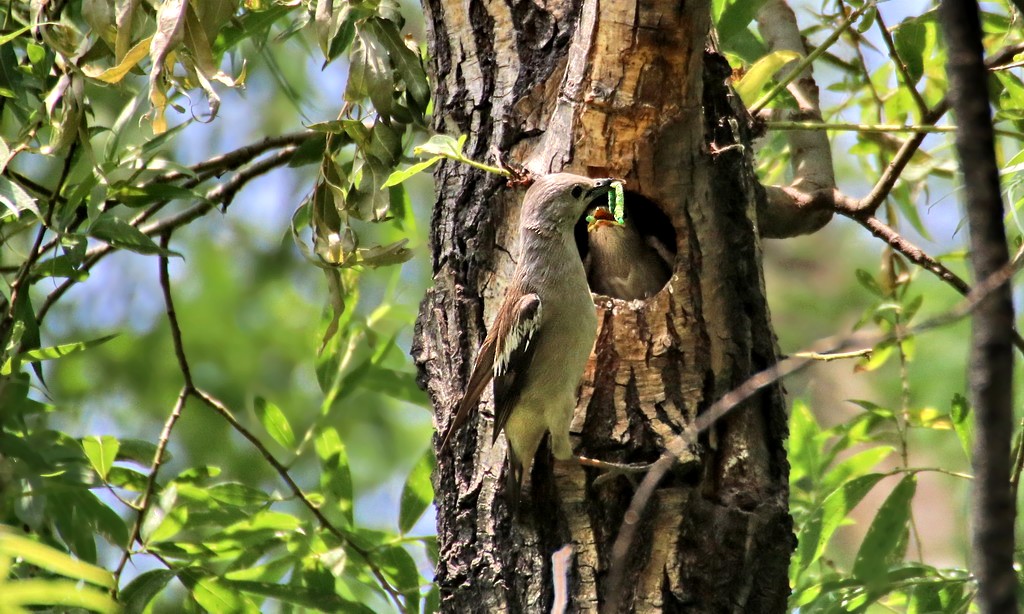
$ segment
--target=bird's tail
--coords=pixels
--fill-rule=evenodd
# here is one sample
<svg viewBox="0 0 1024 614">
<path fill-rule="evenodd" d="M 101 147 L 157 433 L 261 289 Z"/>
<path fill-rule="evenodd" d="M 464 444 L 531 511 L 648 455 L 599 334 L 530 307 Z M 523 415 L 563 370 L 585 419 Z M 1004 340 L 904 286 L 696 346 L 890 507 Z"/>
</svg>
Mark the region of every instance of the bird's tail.
<svg viewBox="0 0 1024 614">
<path fill-rule="evenodd" d="M 524 475 L 524 466 L 521 459 L 518 458 L 512 446 L 508 445 L 507 450 L 509 465 L 506 475 L 506 492 L 508 499 L 508 504 L 512 512 L 514 518 L 518 518 Z"/>
</svg>

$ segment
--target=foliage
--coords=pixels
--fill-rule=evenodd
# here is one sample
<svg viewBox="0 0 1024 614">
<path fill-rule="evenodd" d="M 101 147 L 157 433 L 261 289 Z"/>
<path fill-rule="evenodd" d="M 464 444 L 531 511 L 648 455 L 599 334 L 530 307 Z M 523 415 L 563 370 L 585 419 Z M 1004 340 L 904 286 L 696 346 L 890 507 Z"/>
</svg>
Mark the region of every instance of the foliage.
<svg viewBox="0 0 1024 614">
<path fill-rule="evenodd" d="M 859 612 L 863 611 L 968 612 L 977 586 L 964 561 L 958 566 L 928 564 L 924 552 L 931 541 L 951 538 L 935 535 L 921 511 L 939 506 L 939 514 L 963 518 L 962 501 L 972 476 L 963 471 L 971 462 L 971 418 L 960 374 L 952 381 L 934 377 L 937 372 L 954 374 L 964 363 L 965 335 L 941 328 L 920 314 L 941 315 L 953 306 L 954 296 L 899 252 L 885 245 L 880 261 L 850 271 L 862 288 L 854 295 L 864 311 L 850 331 L 871 331 L 869 351 L 853 368 L 854 375 L 874 378 L 881 401 L 851 400 L 858 410 L 838 421 L 832 404 L 811 407 L 806 400 L 795 400 L 790 421 L 791 509 L 800 542 L 791 563 L 792 607 L 801 612 Z M 815 64 L 817 83 L 824 88 L 822 110 L 824 122 L 851 132 L 835 136 L 840 189 L 867 189 L 843 177 L 867 177 L 869 189 L 905 142 L 896 130 L 931 131 L 948 90 L 945 70 L 946 56 L 935 10 L 909 15 L 910 9 L 885 3 L 837 1 L 813 8 L 803 34 L 823 60 Z M 1004 68 L 995 68 L 991 96 L 1010 210 L 1011 246 L 1020 245 L 1018 152 L 1022 138 L 1017 110 L 1024 102 L 1014 88 L 1021 82 L 1014 56 L 1024 50 L 1010 8 L 982 5 L 987 56 L 1005 53 Z M 879 211 L 890 226 L 932 243 L 933 225 L 947 228 L 962 215 L 942 203 L 957 165 L 951 149 L 935 137 L 913 156 Z M 748 104 L 777 84 L 786 58 L 766 46 L 750 23 L 762 2 L 714 2 L 721 45 L 735 66 L 750 66 L 737 85 Z M 761 155 L 759 172 L 766 183 L 785 182 L 787 157 Z M 945 238 L 939 243 L 948 254 L 937 260 L 956 270 L 967 247 Z M 928 482 L 951 494 L 942 501 L 925 498 L 918 486 Z M 784 132 L 767 136 L 763 151 L 785 150 Z M 771 104 L 778 109 L 797 108 L 793 98 L 783 89 Z M 1019 432 L 1013 488 L 1019 479 L 1021 457 Z M 841 38 L 827 37 L 848 19 L 851 25 Z M 837 333 L 834 320 L 822 325 Z M 941 120 L 936 131 L 953 127 Z M 948 233 L 956 236 L 961 220 Z M 859 523 L 861 530 L 843 529 Z"/>
<path fill-rule="evenodd" d="M 351 451 L 367 444 L 347 442 L 341 433 L 382 421 L 350 406 L 374 408 L 368 413 L 399 412 L 375 428 L 386 428 L 425 403 L 402 352 L 413 316 L 399 267 L 377 275 L 372 268 L 403 263 L 421 239 L 405 186 L 383 186 L 425 126 L 430 96 L 419 43 L 402 34 L 406 19 L 395 1 L 331 2 L 205 0 L 99 1 L 6 4 L 0 11 L 6 34 L 0 42 L 0 203 L 4 287 L 0 299 L 0 424 L 0 523 L 21 528 L 0 534 L 5 604 L 141 611 L 184 600 L 187 610 L 254 611 L 271 603 L 329 611 L 432 610 L 437 596 L 419 570 L 433 557 L 434 539 L 408 535 L 430 504 L 430 453 L 412 461 L 397 526 L 365 525 L 354 512 L 368 478 L 354 478 Z M 279 167 L 292 167 L 314 188 L 308 198 L 293 202 L 292 233 L 307 260 L 325 272 L 330 300 L 322 318 L 307 308 L 312 324 L 295 328 L 288 310 L 272 329 L 302 331 L 298 340 L 320 394 L 283 395 L 279 375 L 251 362 L 277 359 L 257 346 L 247 357 L 237 339 L 208 352 L 205 341 L 223 338 L 224 313 L 214 319 L 198 317 L 207 306 L 181 297 L 190 286 L 170 270 L 181 265 L 208 279 L 200 292 L 234 312 L 243 331 L 252 315 L 246 303 L 227 304 L 244 285 L 226 259 L 257 268 L 293 312 L 303 301 L 281 288 L 298 264 L 288 249 L 273 248 L 263 256 L 211 249 L 210 239 L 187 238 L 170 247 L 171 233 L 231 205 L 244 185 Z M 289 90 L 288 79 L 302 80 L 302 66 L 282 66 L 280 59 L 319 45 L 326 66 L 341 61 L 348 73 L 343 102 L 333 118 L 193 163 L 185 135 L 217 123 L 229 95 L 247 85 Z M 103 288 L 101 259 L 130 251 L 159 265 L 159 289 L 171 331 L 86 335 L 44 318 L 74 323 L 78 285 Z M 75 436 L 62 430 L 83 403 L 106 415 L 122 404 L 117 386 L 131 390 L 135 403 L 158 404 L 136 439 L 124 432 Z M 115 388 L 90 386 L 92 372 Z M 255 297 L 269 307 L 275 295 L 263 291 Z M 201 449 L 212 434 L 220 450 Z M 308 343 L 319 323 L 320 344 Z M 319 412 L 295 411 L 312 402 Z M 271 376 L 254 380 L 252 367 Z M 132 363 L 151 367 L 133 375 Z M 182 433 L 189 445 L 173 444 Z"/>
</svg>

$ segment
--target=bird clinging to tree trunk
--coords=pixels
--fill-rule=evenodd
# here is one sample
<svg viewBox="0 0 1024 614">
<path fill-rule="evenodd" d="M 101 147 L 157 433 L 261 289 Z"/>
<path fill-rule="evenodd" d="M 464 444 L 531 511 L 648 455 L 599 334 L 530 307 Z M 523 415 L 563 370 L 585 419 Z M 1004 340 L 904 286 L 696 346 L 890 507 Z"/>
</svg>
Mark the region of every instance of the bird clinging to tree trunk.
<svg viewBox="0 0 1024 614">
<path fill-rule="evenodd" d="M 465 423 L 489 382 L 494 381 L 495 417 L 492 444 L 503 429 L 506 433 L 510 466 L 506 483 L 512 508 L 516 508 L 522 485 L 545 433 L 551 432 L 551 448 L 556 459 L 567 460 L 573 457 L 569 434 L 579 382 L 595 341 L 597 322 L 593 300 L 572 231 L 590 202 L 614 189 L 614 179 L 594 179 L 567 173 L 540 176 L 527 191 L 521 211 L 519 259 L 504 299 L 481 347 L 469 384 L 440 446 L 443 451 L 456 431 Z"/>
</svg>

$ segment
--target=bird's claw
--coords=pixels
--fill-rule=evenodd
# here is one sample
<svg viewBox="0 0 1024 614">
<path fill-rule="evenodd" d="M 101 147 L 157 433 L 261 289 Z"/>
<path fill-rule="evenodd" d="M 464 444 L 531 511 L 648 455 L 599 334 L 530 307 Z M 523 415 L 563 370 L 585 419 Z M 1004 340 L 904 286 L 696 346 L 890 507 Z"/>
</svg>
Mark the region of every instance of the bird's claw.
<svg viewBox="0 0 1024 614">
<path fill-rule="evenodd" d="M 634 474 L 646 473 L 651 467 L 652 463 L 618 463 L 594 459 L 582 456 L 577 456 L 576 458 L 579 464 L 585 467 L 599 468 L 604 472 L 594 480 L 594 485 L 596 486 L 609 481 L 620 476 L 626 476 L 632 483 Z"/>
</svg>

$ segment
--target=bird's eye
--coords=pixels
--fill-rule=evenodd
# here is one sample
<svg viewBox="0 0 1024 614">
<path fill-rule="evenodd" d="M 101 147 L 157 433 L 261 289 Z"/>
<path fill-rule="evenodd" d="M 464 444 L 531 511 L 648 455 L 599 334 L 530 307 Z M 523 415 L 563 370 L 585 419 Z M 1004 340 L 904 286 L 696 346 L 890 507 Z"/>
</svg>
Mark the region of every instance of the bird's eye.
<svg viewBox="0 0 1024 614">
<path fill-rule="evenodd" d="M 577 185 L 572 188 L 570 193 L 573 198 L 578 199 L 582 196 L 583 192 L 583 188 L 579 185 Z"/>
</svg>

